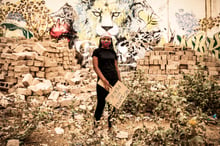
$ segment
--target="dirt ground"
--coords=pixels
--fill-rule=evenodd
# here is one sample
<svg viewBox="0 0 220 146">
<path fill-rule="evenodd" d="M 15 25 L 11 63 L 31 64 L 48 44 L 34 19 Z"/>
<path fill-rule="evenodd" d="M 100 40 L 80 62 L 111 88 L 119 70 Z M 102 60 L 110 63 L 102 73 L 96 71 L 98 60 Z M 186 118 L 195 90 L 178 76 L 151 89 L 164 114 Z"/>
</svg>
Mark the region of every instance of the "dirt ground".
<svg viewBox="0 0 220 146">
<path fill-rule="evenodd" d="M 56 134 L 55 130 L 53 129 L 49 129 L 46 127 L 41 127 L 36 130 L 36 131 L 32 133 L 32 135 L 25 140 L 23 144 L 23 146 L 80 146 L 83 144 L 77 143 L 74 144 L 69 142 L 67 134 L 69 134 L 67 130 L 66 132 L 66 129 L 64 134 Z M 132 120 L 131 120 L 126 123 L 122 124 L 118 124 L 115 126 L 119 129 L 117 130 L 128 132 L 128 138 L 119 140 L 118 143 L 118 145 L 123 145 L 128 144 L 131 139 L 135 129 L 143 127 L 144 124 L 147 128 L 152 129 L 155 125 L 156 127 L 156 123 L 147 121 L 143 122 L 136 122 Z M 215 144 L 212 146 L 219 146 L 220 144 L 220 120 L 218 120 L 218 125 L 207 125 L 206 129 L 207 129 L 206 133 L 208 138 L 210 138 Z M 166 122 L 163 122 L 159 125 L 167 128 L 169 127 L 169 124 Z"/>
</svg>

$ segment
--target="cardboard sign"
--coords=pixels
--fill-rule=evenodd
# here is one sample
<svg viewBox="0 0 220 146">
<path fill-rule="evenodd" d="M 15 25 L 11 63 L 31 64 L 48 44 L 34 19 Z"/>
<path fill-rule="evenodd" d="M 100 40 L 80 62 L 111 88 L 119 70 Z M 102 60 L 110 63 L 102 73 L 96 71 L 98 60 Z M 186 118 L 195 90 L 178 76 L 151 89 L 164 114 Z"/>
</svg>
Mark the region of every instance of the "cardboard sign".
<svg viewBox="0 0 220 146">
<path fill-rule="evenodd" d="M 122 104 L 128 95 L 129 94 L 129 90 L 122 82 L 118 81 L 117 82 L 111 89 L 109 93 L 106 98 L 107 103 L 108 102 L 116 108 L 119 109 Z M 98 84 L 103 87 L 105 87 L 102 85 L 104 85 L 102 81 L 100 79 L 98 83 Z"/>
</svg>

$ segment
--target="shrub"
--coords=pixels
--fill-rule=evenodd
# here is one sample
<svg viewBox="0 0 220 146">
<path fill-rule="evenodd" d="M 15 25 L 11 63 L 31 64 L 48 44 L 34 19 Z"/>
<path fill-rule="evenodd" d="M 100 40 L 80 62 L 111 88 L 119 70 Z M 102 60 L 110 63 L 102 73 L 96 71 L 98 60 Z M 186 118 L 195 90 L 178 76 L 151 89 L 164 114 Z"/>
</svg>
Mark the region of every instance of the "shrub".
<svg viewBox="0 0 220 146">
<path fill-rule="evenodd" d="M 208 114 L 215 114 L 219 110 L 220 104 L 220 87 L 215 81 L 210 79 L 205 75 L 203 71 L 198 71 L 200 72 L 197 72 L 193 75 L 184 75 L 184 79 L 179 85 L 179 93 L 178 91 L 179 96 L 185 97 L 187 100 L 188 103 L 189 101 L 188 112 L 190 109 L 192 113 L 196 107 L 198 107 L 202 109 L 202 111 Z M 218 115 L 220 114 L 219 112 Z"/>
<path fill-rule="evenodd" d="M 126 78 L 127 80 L 124 81 L 125 85 L 130 89 L 130 92 L 127 98 L 123 104 L 121 108 L 121 111 L 127 113 L 129 113 L 135 115 L 146 114 L 144 113 L 150 112 L 152 113 L 154 108 L 155 108 L 160 101 L 161 99 L 161 92 L 157 92 L 151 91 L 151 87 L 155 85 L 154 84 L 149 82 L 148 79 L 141 70 L 137 70 L 139 71 L 135 71 L 130 77 Z M 160 89 L 157 90 L 160 91 Z"/>
</svg>

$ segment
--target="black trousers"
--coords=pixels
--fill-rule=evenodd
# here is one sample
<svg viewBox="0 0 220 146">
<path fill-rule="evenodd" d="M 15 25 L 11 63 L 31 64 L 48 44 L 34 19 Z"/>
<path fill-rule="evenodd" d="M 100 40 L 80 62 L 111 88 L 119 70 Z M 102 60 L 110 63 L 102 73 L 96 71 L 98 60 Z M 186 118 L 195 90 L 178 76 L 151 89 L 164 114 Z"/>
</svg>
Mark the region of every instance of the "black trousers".
<svg viewBox="0 0 220 146">
<path fill-rule="evenodd" d="M 97 96 L 97 106 L 96 108 L 94 118 L 95 116 L 96 121 L 99 121 L 103 113 L 106 102 L 105 98 L 106 98 L 109 92 L 104 89 L 104 88 L 97 84 L 96 88 Z M 111 119 L 115 111 L 115 109 L 114 107 L 112 111 L 110 110 L 110 106 L 108 103 L 108 126 L 111 127 Z M 113 85 L 114 85 L 116 81 L 112 84 Z"/>
</svg>

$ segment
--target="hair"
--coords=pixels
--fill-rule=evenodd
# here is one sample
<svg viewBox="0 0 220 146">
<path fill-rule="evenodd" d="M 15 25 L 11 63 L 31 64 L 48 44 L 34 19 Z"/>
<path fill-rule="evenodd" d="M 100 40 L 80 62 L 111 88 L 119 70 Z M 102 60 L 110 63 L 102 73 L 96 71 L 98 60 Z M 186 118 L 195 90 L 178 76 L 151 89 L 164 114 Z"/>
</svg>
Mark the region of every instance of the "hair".
<svg viewBox="0 0 220 146">
<path fill-rule="evenodd" d="M 114 50 L 112 37 L 111 39 L 111 43 L 109 47 L 110 49 Z M 99 48 L 102 48 L 101 39 L 103 38 L 100 38 L 99 41 Z"/>
</svg>

